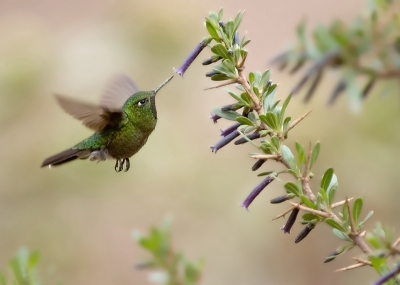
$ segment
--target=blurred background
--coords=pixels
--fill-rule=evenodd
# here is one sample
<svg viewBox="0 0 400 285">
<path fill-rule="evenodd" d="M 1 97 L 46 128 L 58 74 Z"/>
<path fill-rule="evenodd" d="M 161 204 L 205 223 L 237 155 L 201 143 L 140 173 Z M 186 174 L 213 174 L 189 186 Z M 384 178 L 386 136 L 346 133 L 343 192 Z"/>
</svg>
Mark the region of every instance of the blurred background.
<svg viewBox="0 0 400 285">
<path fill-rule="evenodd" d="M 141 89 L 152 90 L 172 74 L 189 53 L 206 34 L 203 22 L 209 11 L 217 11 L 223 6 L 225 18 L 233 18 L 239 10 L 247 10 L 239 32 L 251 40 L 246 68 L 247 72 L 268 70 L 268 60 L 287 46 L 294 38 L 296 24 L 306 17 L 310 31 L 319 23 L 326 24 L 337 18 L 348 22 L 366 9 L 366 0 L 248 1 L 207 0 L 203 1 L 120 1 L 108 0 L 92 1 L 64 0 L 14 1 L 0 0 L 0 208 L 0 269 L 5 270 L 8 261 L 22 245 L 41 252 L 41 279 L 51 284 L 147 284 L 148 272 L 135 270 L 134 265 L 146 260 L 148 256 L 131 238 L 134 228 L 146 234 L 150 227 L 161 223 L 166 216 L 171 216 L 174 247 L 193 260 L 206 259 L 202 284 L 368 284 L 378 277 L 371 268 L 365 268 L 343 273 L 332 273 L 336 269 L 352 264 L 351 256 L 360 255 L 357 249 L 331 263 L 323 264 L 323 259 L 342 243 L 334 237 L 328 227 L 319 226 L 300 244 L 294 244 L 294 237 L 304 228 L 296 223 L 290 235 L 284 235 L 280 229 L 285 220 L 271 221 L 274 216 L 284 211 L 289 205 L 270 205 L 269 200 L 284 193 L 282 185 L 276 180 L 256 199 L 248 212 L 238 206 L 261 180 L 250 170 L 254 162 L 247 154 L 255 150 L 250 145 L 238 146 L 229 145 L 214 155 L 208 147 L 220 139 L 218 130 L 229 126 L 225 121 L 213 124 L 209 117 L 211 108 L 232 102 L 224 89 L 208 91 L 203 89 L 214 84 L 203 75 L 210 69 L 200 65 L 210 54 L 204 51 L 187 72 L 184 79 L 177 76 L 160 93 L 157 99 L 159 121 L 156 129 L 143 149 L 131 159 L 131 170 L 127 173 L 115 173 L 113 160 L 97 164 L 82 160 L 52 169 L 39 167 L 44 158 L 72 146 L 92 133 L 58 107 L 53 96 L 55 92 L 96 103 L 107 80 L 116 73 L 127 73 Z M 302 104 L 302 95 L 293 98 L 288 111 L 294 118 L 313 108 L 309 117 L 293 131 L 288 144 L 293 148 L 295 139 L 305 145 L 321 140 L 322 148 L 315 170 L 314 188 L 319 185 L 320 178 L 327 168 L 334 167 L 339 180 L 338 200 L 352 195 L 365 198 L 363 215 L 373 208 L 375 214 L 365 229 L 372 229 L 379 220 L 400 232 L 398 213 L 399 194 L 400 122 L 399 86 L 395 84 L 381 97 L 383 86 L 378 85 L 359 113 L 352 111 L 344 96 L 332 107 L 325 105 L 336 75 L 332 74 L 326 78 L 309 105 Z M 284 99 L 299 78 L 273 70 L 272 81 L 279 83 L 278 96 Z M 262 166 L 265 171 L 275 169 L 272 161 Z"/>
</svg>

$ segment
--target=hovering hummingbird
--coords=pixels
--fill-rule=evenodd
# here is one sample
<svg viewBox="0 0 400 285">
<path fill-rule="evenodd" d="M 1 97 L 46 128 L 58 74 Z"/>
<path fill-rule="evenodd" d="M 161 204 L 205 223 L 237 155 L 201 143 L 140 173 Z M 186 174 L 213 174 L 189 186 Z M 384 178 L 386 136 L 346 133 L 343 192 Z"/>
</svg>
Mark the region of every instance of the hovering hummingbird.
<svg viewBox="0 0 400 285">
<path fill-rule="evenodd" d="M 107 159 L 116 159 L 115 171 L 119 172 L 123 170 L 125 162 L 126 164 L 125 171 L 129 171 L 130 165 L 129 158 L 139 151 L 144 145 L 156 126 L 157 118 L 155 99 L 157 92 L 173 78 L 173 75 L 153 91 L 139 91 L 131 79 L 125 76 L 118 76 L 110 85 L 101 98 L 100 105 L 94 105 L 74 100 L 60 95 L 56 95 L 57 100 L 63 110 L 77 119 L 82 121 L 82 124 L 96 132 L 93 135 L 69 149 L 45 159 L 41 166 L 56 166 L 77 159 L 88 159 L 92 161 L 103 161 Z"/>
</svg>

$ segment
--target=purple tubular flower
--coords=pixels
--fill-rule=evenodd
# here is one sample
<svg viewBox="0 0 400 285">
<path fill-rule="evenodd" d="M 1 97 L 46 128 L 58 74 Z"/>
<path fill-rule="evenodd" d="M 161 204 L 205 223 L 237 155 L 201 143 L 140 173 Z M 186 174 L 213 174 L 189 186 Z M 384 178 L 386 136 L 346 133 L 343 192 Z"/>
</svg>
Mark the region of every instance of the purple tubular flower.
<svg viewBox="0 0 400 285">
<path fill-rule="evenodd" d="M 249 135 L 246 137 L 250 140 L 253 140 L 258 138 L 260 137 L 260 133 L 254 133 Z M 233 143 L 236 145 L 243 144 L 248 142 L 245 138 L 241 138 L 237 140 Z"/>
<path fill-rule="evenodd" d="M 274 179 L 273 177 L 269 176 L 268 175 L 262 182 L 256 186 L 241 205 L 241 207 L 246 208 L 244 209 L 248 210 L 248 208 L 255 198 L 260 194 L 263 189 L 271 183 Z"/>
<path fill-rule="evenodd" d="M 381 285 L 385 283 L 396 276 L 400 271 L 400 264 L 396 264 L 398 265 L 391 271 L 373 283 L 373 285 Z"/>
<path fill-rule="evenodd" d="M 218 115 L 211 113 L 210 115 L 210 119 L 212 119 L 214 123 L 214 124 L 218 122 L 217 121 L 222 117 L 219 117 Z"/>
<path fill-rule="evenodd" d="M 316 226 L 315 223 L 311 222 L 307 224 L 307 225 L 300 233 L 296 238 L 295 241 L 295 243 L 298 243 L 306 237 L 315 227 Z"/>
<path fill-rule="evenodd" d="M 204 48 L 211 42 L 212 38 L 208 38 L 206 39 L 205 39 L 196 46 L 194 50 L 190 53 L 183 63 L 175 72 L 182 77 L 186 71 L 192 63 Z"/>
<path fill-rule="evenodd" d="M 239 136 L 239 132 L 236 130 L 235 130 L 228 135 L 227 135 L 218 142 L 209 148 L 213 149 L 212 150 L 212 152 L 216 153 L 219 149 L 226 145 L 233 140 L 238 136 Z"/>
<path fill-rule="evenodd" d="M 237 123 L 233 125 L 227 128 L 228 129 L 221 130 L 221 136 L 225 136 L 224 137 L 228 135 L 234 131 L 238 129 L 237 128 L 242 124 L 239 123 Z"/>
<path fill-rule="evenodd" d="M 299 210 L 300 209 L 296 208 L 294 209 L 293 209 L 285 225 L 281 228 L 284 232 L 284 234 L 290 234 L 290 231 L 296 220 L 297 216 L 299 212 Z"/>
</svg>

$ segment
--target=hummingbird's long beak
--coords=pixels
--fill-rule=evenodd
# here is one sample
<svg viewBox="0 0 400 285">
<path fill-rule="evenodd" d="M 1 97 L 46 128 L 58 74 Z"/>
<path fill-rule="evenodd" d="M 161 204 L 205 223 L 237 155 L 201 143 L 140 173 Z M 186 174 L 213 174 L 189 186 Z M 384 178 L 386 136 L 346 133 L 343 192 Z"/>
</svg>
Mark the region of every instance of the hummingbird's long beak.
<svg viewBox="0 0 400 285">
<path fill-rule="evenodd" d="M 154 90 L 154 94 L 157 94 L 158 91 L 170 81 L 171 81 L 174 76 L 172 76 L 165 81 L 158 87 Z"/>
</svg>

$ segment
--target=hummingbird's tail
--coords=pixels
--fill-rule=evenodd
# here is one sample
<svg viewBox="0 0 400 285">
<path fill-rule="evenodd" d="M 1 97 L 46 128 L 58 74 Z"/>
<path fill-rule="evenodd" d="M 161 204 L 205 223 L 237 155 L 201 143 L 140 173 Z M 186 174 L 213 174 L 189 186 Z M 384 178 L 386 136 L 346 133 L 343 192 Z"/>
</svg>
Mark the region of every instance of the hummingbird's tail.
<svg viewBox="0 0 400 285">
<path fill-rule="evenodd" d="M 86 150 L 69 149 L 62 152 L 52 156 L 44 160 L 41 166 L 41 167 L 50 166 L 55 166 L 60 165 L 78 158 L 86 158 L 90 155 L 90 151 Z"/>
</svg>

